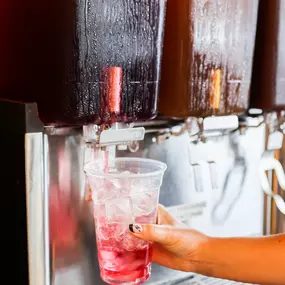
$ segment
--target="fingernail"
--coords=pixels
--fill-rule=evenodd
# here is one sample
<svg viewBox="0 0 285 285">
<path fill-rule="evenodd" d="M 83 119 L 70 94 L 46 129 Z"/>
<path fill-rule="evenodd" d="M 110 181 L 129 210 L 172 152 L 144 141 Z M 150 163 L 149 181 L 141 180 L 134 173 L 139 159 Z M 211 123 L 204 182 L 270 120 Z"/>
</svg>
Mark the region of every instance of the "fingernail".
<svg viewBox="0 0 285 285">
<path fill-rule="evenodd" d="M 129 226 L 129 230 L 134 233 L 141 233 L 143 229 L 142 228 L 140 225 L 136 224 L 130 224 Z"/>
</svg>

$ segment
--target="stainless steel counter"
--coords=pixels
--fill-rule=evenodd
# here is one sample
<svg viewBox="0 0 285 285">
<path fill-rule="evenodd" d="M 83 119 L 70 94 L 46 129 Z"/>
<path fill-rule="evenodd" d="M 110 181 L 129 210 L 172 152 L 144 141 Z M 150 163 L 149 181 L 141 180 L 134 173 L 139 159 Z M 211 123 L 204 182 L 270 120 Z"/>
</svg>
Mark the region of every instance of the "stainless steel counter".
<svg viewBox="0 0 285 285">
<path fill-rule="evenodd" d="M 169 283 L 163 283 L 166 285 L 209 285 L 251 285 L 253 284 L 246 283 L 236 282 L 228 280 L 219 279 L 206 277 L 201 275 L 194 275 L 193 277 L 176 281 Z"/>
</svg>

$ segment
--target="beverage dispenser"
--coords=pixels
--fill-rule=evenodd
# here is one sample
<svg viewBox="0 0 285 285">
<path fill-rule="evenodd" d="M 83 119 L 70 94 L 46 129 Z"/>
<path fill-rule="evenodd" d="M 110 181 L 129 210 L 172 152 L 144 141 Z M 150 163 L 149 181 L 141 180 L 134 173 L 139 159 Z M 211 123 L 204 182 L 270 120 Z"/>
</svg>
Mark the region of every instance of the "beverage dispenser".
<svg viewBox="0 0 285 285">
<path fill-rule="evenodd" d="M 285 1 L 281 0 L 279 1 L 261 1 L 259 9 L 255 54 L 252 77 L 252 82 L 250 106 L 253 108 L 258 108 L 264 111 L 266 119 L 266 149 L 261 161 L 260 171 L 262 188 L 265 193 L 265 233 L 279 233 L 285 231 L 285 206 L 284 191 L 285 187 L 284 162 L 284 121 L 285 99 L 284 87 L 285 81 L 285 23 L 284 19 L 285 7 Z"/>
<path fill-rule="evenodd" d="M 82 285 L 105 284 L 100 277 L 94 230 L 94 222 L 89 181 L 84 178 L 83 165 L 91 160 L 98 160 L 112 164 L 114 157 L 139 156 L 164 161 L 168 166 L 161 189 L 160 202 L 185 223 L 208 234 L 221 236 L 258 235 L 262 232 L 259 205 L 263 195 L 256 185 L 255 166 L 263 150 L 263 131 L 260 117 L 237 116 L 246 110 L 257 6 L 257 1 L 224 1 L 168 0 L 166 18 L 166 37 L 163 45 L 164 20 L 166 0 L 122 0 L 50 1 L 43 3 L 32 0 L 26 2 L 2 0 L 0 4 L 1 57 L 0 72 L 0 117 L 1 133 L 0 156 L 4 166 L 1 170 L 3 217 L 13 212 L 13 219 L 5 218 L 3 229 L 4 243 L 9 249 L 3 258 L 7 267 L 22 275 L 22 285 Z M 211 281 L 193 274 L 169 270 L 153 264 L 152 275 L 147 284 L 180 284 Z M 231 211 L 225 221 L 224 216 L 230 209 L 223 207 L 221 216 L 219 210 L 226 202 L 230 198 Z M 165 53 L 162 63 L 162 89 L 159 93 L 160 63 L 163 54 L 162 45 Z M 238 176 L 246 171 L 246 176 Z M 158 92 L 161 99 L 158 103 Z"/>
<path fill-rule="evenodd" d="M 133 127 L 133 122 L 152 120 L 157 114 L 157 105 L 165 10 L 165 0 L 132 1 L 134 0 L 49 1 L 43 4 L 30 0 L 24 4 L 20 1 L 2 1 L 0 5 L 1 54 L 0 77 L 0 111 L 2 136 L 1 145 L 1 159 L 6 168 L 0 175 L 3 183 L 16 198 L 13 226 L 7 225 L 8 236 L 4 243 L 11 249 L 7 261 L 12 256 L 18 256 L 17 261 L 11 260 L 10 266 L 18 272 L 23 272 L 22 284 L 36 285 L 87 284 L 104 284 L 100 277 L 96 251 L 92 207 L 87 200 L 89 185 L 85 181 L 83 165 L 93 159 L 99 159 L 111 163 L 117 148 L 130 148 L 134 153 L 136 142 L 144 139 L 145 130 L 143 126 Z M 21 244 L 9 237 L 21 237 Z M 9 213 L 8 205 L 4 207 L 4 213 Z"/>
</svg>

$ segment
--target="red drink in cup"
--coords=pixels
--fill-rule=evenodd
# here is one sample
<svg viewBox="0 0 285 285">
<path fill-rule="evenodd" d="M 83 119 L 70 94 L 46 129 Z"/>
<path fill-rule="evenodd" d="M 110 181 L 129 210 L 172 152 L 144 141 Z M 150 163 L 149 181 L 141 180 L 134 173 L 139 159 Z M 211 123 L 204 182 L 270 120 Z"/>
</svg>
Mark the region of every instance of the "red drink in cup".
<svg viewBox="0 0 285 285">
<path fill-rule="evenodd" d="M 97 161 L 89 162 L 85 167 L 85 171 L 88 177 L 89 184 L 92 190 L 92 196 L 94 207 L 94 214 L 99 263 L 100 265 L 101 278 L 108 284 L 141 284 L 149 279 L 151 271 L 152 245 L 148 242 L 140 240 L 131 235 L 128 229 L 130 223 L 155 223 L 158 201 L 159 192 L 166 166 L 165 164 L 154 160 L 135 158 L 117 158 L 114 163 L 115 167 L 105 172 L 103 162 Z"/>
</svg>

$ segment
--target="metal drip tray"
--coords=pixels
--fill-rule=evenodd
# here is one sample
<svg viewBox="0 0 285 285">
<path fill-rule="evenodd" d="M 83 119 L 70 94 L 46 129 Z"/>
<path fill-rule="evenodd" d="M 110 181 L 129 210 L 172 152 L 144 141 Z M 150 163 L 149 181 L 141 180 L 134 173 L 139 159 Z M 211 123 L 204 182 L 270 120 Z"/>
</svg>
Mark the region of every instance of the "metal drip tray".
<svg viewBox="0 0 285 285">
<path fill-rule="evenodd" d="M 177 283 L 177 285 L 179 284 L 180 285 L 243 285 L 241 284 L 254 285 L 252 284 L 239 282 L 235 282 L 233 281 L 220 279 L 212 278 L 207 277 L 199 275 L 197 275 L 192 278 L 192 279 L 184 281 L 181 283 Z"/>
<path fill-rule="evenodd" d="M 173 281 L 168 281 L 161 283 L 156 283 L 156 285 L 202 285 L 253 285 L 253 284 L 238 282 L 227 280 L 220 279 L 214 278 L 210 278 L 205 276 L 199 275 L 193 275 L 193 276 L 186 278 Z"/>
</svg>

